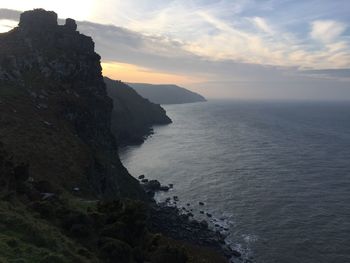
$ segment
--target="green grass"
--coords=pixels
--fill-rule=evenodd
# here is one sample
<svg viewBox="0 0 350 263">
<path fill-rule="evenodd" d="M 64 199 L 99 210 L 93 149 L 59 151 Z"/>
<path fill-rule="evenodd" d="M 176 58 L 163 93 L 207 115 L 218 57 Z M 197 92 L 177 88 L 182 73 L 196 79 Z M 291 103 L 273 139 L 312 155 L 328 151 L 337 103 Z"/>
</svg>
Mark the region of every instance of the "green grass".
<svg viewBox="0 0 350 263">
<path fill-rule="evenodd" d="M 8 202 L 0 201 L 0 262 L 51 262 L 97 262 L 97 259 L 90 261 L 80 256 L 78 251 L 84 248 L 65 235 L 53 224 L 41 218 L 35 213 L 19 203 L 12 204 Z"/>
</svg>

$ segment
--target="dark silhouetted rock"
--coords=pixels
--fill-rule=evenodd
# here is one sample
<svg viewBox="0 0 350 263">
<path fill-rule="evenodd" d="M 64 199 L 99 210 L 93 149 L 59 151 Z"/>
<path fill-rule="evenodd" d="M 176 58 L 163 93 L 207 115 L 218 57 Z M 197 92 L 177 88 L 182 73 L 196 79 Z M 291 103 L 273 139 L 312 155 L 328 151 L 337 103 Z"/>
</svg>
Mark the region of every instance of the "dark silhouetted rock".
<svg viewBox="0 0 350 263">
<path fill-rule="evenodd" d="M 162 125 L 171 123 L 171 119 L 166 114 L 165 110 L 158 105 L 153 103 L 139 95 L 136 91 L 121 81 L 115 81 L 105 77 L 104 80 L 107 86 L 108 95 L 113 99 L 114 105 L 112 115 L 112 130 L 117 139 L 119 145 L 136 144 L 141 144 L 145 139 L 149 135 L 153 133 L 152 126 L 155 125 Z"/>
<path fill-rule="evenodd" d="M 193 213 L 189 212 L 186 214 L 190 217 L 193 217 L 194 216 Z"/>
<path fill-rule="evenodd" d="M 207 229 L 208 227 L 208 222 L 204 220 L 202 220 L 201 222 L 200 220 L 200 224 L 203 228 Z"/>
<path fill-rule="evenodd" d="M 44 180 L 49 181 L 57 188 L 62 188 L 70 192 L 78 184 L 83 193 L 91 196 L 108 198 L 125 197 L 146 199 L 146 195 L 135 178 L 131 177 L 118 158 L 118 146 L 111 130 L 111 120 L 113 101 L 108 97 L 101 70 L 100 57 L 94 50 L 94 43 L 91 38 L 76 31 L 76 22 L 72 19 L 67 19 L 65 25 L 57 25 L 57 13 L 40 9 L 35 9 L 21 14 L 19 26 L 7 33 L 0 35 L 0 86 L 2 94 L 13 94 L 13 96 L 1 96 L 0 113 L 0 133 L 5 135 L 1 138 L 5 145 L 10 145 L 14 156 L 19 156 L 29 167 L 30 172 L 37 181 Z M 18 127 L 22 128 L 16 133 L 7 131 Z"/>
<path fill-rule="evenodd" d="M 167 186 L 162 185 L 161 187 L 160 185 L 159 191 L 169 191 L 170 188 Z"/>
<path fill-rule="evenodd" d="M 56 27 L 57 25 L 57 15 L 55 12 L 51 11 L 47 11 L 43 9 L 35 9 L 31 11 L 27 11 L 23 12 L 20 16 L 20 20 L 19 25 L 21 29 L 31 31 L 35 31 L 50 30 Z"/>
<path fill-rule="evenodd" d="M 66 28 L 71 31 L 76 31 L 77 29 L 77 25 L 74 19 L 68 18 L 67 17 L 65 24 L 65 28 Z"/>
<path fill-rule="evenodd" d="M 157 180 L 149 180 L 149 181 L 144 183 L 143 186 L 145 190 L 152 191 L 159 191 L 161 189 L 161 185 L 159 181 Z"/>
</svg>

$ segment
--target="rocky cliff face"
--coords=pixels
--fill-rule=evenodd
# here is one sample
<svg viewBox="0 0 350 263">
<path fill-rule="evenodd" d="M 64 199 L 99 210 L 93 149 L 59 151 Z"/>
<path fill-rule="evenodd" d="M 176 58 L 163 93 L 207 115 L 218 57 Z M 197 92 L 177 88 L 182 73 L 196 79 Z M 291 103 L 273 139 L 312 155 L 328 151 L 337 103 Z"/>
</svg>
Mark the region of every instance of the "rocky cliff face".
<svg viewBox="0 0 350 263">
<path fill-rule="evenodd" d="M 114 107 L 112 113 L 112 132 L 117 137 L 118 145 L 133 144 L 138 144 L 143 142 L 146 136 L 152 132 L 152 125 L 162 125 L 171 123 L 171 119 L 166 114 L 165 110 L 159 105 L 153 103 L 142 97 L 133 89 L 121 81 L 115 81 L 105 77 L 105 81 L 107 88 L 108 95 L 111 97 L 114 103 Z"/>
<path fill-rule="evenodd" d="M 29 172 L 33 179 L 47 181 L 61 189 L 70 190 L 78 187 L 83 194 L 111 198 L 120 196 L 144 199 L 144 194 L 137 181 L 130 176 L 118 158 L 116 142 L 111 132 L 111 115 L 113 102 L 107 95 L 101 71 L 100 56 L 94 52 L 94 44 L 91 38 L 78 33 L 75 21 L 67 18 L 65 25 L 57 25 L 57 14 L 37 9 L 25 12 L 21 16 L 19 26 L 8 33 L 0 34 L 0 140 L 7 151 L 14 155 L 14 163 L 25 163 L 29 165 Z"/>
</svg>

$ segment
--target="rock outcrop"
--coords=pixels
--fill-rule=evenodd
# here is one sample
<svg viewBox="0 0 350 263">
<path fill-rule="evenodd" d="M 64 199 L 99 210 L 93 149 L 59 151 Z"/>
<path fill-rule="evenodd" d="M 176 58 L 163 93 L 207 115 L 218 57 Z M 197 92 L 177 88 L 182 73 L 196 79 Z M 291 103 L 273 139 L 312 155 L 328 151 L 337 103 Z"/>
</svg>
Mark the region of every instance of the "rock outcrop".
<svg viewBox="0 0 350 263">
<path fill-rule="evenodd" d="M 132 88 L 120 81 L 115 81 L 105 77 L 105 81 L 107 88 L 108 95 L 113 99 L 114 105 L 112 113 L 112 132 L 117 137 L 118 145 L 133 144 L 138 144 L 143 142 L 146 136 L 152 133 L 152 125 L 162 125 L 171 123 L 171 119 L 166 114 L 165 110 L 159 105 L 153 103 L 142 97 Z"/>
<path fill-rule="evenodd" d="M 57 25 L 57 14 L 40 9 L 24 12 L 21 16 L 19 26 L 7 33 L 0 34 L 0 140 L 7 151 L 13 154 L 15 163 L 25 163 L 29 165 L 29 171 L 34 180 L 46 180 L 65 190 L 79 188 L 83 194 L 99 197 L 110 198 L 122 196 L 143 199 L 145 195 L 138 182 L 130 176 L 118 158 L 116 141 L 111 132 L 111 117 L 113 101 L 108 97 L 101 72 L 100 57 L 94 50 L 94 43 L 91 38 L 76 32 L 77 26 L 73 19 L 67 19 L 65 25 Z"/>
</svg>

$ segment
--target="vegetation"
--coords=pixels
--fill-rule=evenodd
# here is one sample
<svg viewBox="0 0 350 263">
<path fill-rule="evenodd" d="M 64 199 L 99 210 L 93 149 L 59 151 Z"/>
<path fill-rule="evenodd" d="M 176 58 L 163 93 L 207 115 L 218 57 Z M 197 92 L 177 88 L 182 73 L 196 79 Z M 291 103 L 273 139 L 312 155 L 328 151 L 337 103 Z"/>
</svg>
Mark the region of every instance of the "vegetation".
<svg viewBox="0 0 350 263">
<path fill-rule="evenodd" d="M 49 200 L 43 200 L 33 201 L 23 204 L 16 198 L 10 201 L 0 201 L 0 262 L 118 262 L 122 263 L 141 262 L 152 262 L 156 263 L 167 262 L 179 263 L 192 262 L 226 262 L 223 258 L 214 252 L 169 239 L 160 234 L 150 233 L 147 228 L 147 208 L 143 202 L 128 200 L 108 202 L 90 202 L 72 197 L 68 199 L 63 199 L 56 197 Z"/>
<path fill-rule="evenodd" d="M 75 22 L 70 19 L 66 25 L 57 25 L 57 14 L 40 9 L 26 12 L 21 17 L 20 27 L 0 36 L 0 69 L 0 262 L 50 263 L 71 262 L 116 262 L 120 263 L 157 262 L 225 262 L 213 258 L 221 256 L 208 251 L 208 256 L 203 256 L 203 250 L 149 231 L 149 218 L 150 204 L 147 196 L 136 179 L 129 174 L 118 158 L 116 141 L 110 129 L 112 109 L 112 101 L 107 95 L 101 73 L 100 58 L 94 51 L 94 45 L 91 39 L 77 32 Z M 160 112 L 165 119 L 169 121 L 160 107 L 136 96 L 135 104 L 118 101 L 117 106 L 126 104 L 132 108 L 124 107 L 136 119 L 133 109 L 139 102 Z M 129 89 L 120 98 L 126 98 L 134 91 Z"/>
<path fill-rule="evenodd" d="M 112 112 L 112 132 L 116 137 L 119 145 L 132 144 L 138 144 L 143 142 L 146 136 L 152 132 L 152 126 L 155 125 L 167 124 L 171 123 L 171 119 L 166 114 L 165 110 L 161 107 L 140 96 L 133 88 L 120 81 L 114 81 L 105 77 L 104 80 L 106 84 L 108 95 L 113 99 L 114 105 Z"/>
</svg>

